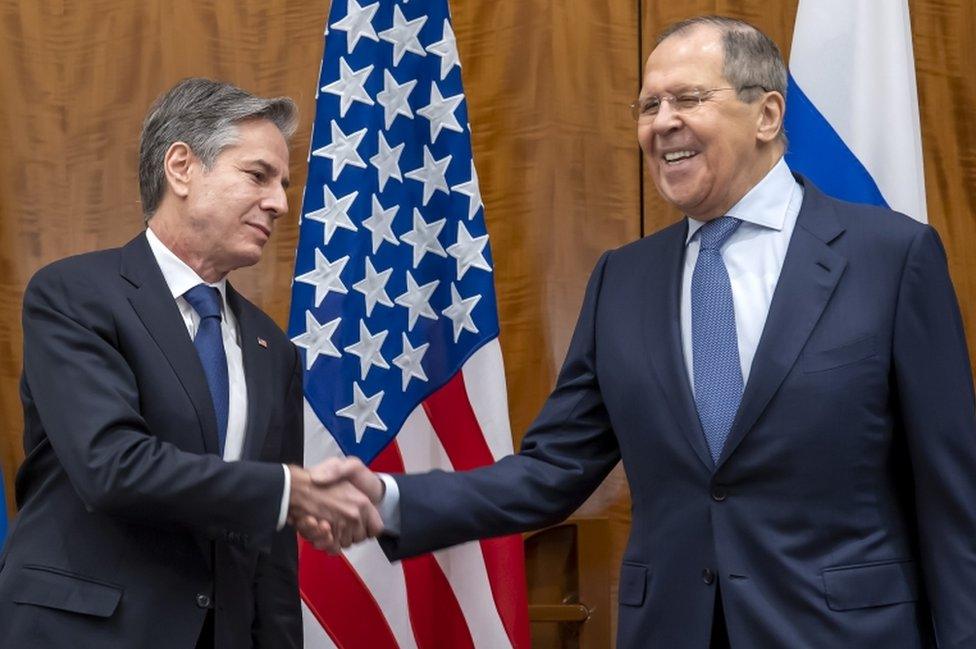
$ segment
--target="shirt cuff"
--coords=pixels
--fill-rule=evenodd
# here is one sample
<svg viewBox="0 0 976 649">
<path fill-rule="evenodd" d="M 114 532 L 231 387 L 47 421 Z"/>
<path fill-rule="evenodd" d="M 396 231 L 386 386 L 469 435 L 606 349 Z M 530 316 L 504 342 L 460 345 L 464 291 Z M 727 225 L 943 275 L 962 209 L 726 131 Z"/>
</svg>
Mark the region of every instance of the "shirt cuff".
<svg viewBox="0 0 976 649">
<path fill-rule="evenodd" d="M 377 506 L 378 513 L 379 513 L 384 525 L 384 533 L 393 536 L 400 536 L 401 520 L 399 502 L 399 490 L 395 479 L 388 474 L 382 473 L 377 473 L 378 477 L 382 480 L 385 486 L 385 492 Z"/>
<path fill-rule="evenodd" d="M 281 531 L 287 522 L 288 507 L 290 500 L 290 473 L 286 465 L 282 464 L 282 468 L 284 472 L 284 479 L 282 496 L 276 530 Z"/>
</svg>

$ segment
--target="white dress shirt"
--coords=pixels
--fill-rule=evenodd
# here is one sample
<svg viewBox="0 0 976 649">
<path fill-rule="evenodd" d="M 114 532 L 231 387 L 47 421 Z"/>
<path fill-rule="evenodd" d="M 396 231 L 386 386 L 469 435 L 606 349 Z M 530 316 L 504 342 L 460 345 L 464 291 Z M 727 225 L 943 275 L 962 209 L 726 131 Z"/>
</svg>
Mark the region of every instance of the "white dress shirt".
<svg viewBox="0 0 976 649">
<path fill-rule="evenodd" d="M 228 368 L 229 390 L 228 419 L 223 455 L 224 461 L 236 461 L 241 459 L 246 431 L 248 402 L 241 343 L 237 320 L 226 299 L 226 278 L 214 283 L 206 282 L 191 268 L 162 243 L 150 227 L 146 232 L 148 243 L 170 291 L 177 304 L 191 340 L 195 337 L 201 319 L 196 311 L 183 296 L 188 290 L 202 283 L 217 289 L 220 293 L 221 331 Z M 277 529 L 283 528 L 287 515 L 288 498 L 290 494 L 290 474 L 283 464 L 285 480 Z"/>
<path fill-rule="evenodd" d="M 803 198 L 803 188 L 794 178 L 784 160 L 780 160 L 764 178 L 730 209 L 727 215 L 740 219 L 742 223 L 724 244 L 721 253 L 730 277 L 740 361 L 744 386 L 748 381 L 751 367 L 765 323 Z M 689 384 L 694 387 L 691 310 L 691 281 L 700 246 L 700 238 L 695 234 L 706 223 L 689 217 L 680 300 L 681 340 Z"/>
</svg>

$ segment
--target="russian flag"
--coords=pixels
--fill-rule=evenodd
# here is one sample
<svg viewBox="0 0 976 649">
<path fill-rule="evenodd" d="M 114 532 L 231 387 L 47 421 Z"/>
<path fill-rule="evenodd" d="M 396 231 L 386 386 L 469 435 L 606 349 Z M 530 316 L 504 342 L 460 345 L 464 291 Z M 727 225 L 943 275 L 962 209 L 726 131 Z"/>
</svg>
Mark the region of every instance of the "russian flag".
<svg viewBox="0 0 976 649">
<path fill-rule="evenodd" d="M 919 116 L 908 0 L 799 0 L 789 66 L 788 95 L 785 125 L 790 142 L 786 159 L 792 170 L 802 173 L 828 194 L 845 200 L 886 206 L 927 223 Z"/>
</svg>

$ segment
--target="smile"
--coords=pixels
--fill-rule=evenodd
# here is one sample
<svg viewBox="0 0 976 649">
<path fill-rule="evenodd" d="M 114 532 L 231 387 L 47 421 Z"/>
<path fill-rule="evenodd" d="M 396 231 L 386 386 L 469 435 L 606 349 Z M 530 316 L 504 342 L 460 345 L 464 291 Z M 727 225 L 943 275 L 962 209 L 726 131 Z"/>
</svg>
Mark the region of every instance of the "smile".
<svg viewBox="0 0 976 649">
<path fill-rule="evenodd" d="M 269 238 L 271 234 L 270 229 L 267 228 L 259 224 L 253 223 L 247 223 L 252 227 L 263 233 L 266 238 Z"/>
<path fill-rule="evenodd" d="M 692 158 L 698 155 L 697 152 L 689 150 L 684 150 L 680 151 L 665 153 L 663 157 L 664 161 L 669 164 L 675 164 L 683 160 Z"/>
</svg>

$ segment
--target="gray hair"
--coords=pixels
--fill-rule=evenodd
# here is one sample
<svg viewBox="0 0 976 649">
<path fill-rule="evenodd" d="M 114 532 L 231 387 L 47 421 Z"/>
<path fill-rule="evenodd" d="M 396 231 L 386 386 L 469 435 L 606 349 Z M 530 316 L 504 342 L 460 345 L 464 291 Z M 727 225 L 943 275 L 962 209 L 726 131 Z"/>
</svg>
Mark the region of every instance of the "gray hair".
<svg viewBox="0 0 976 649">
<path fill-rule="evenodd" d="M 702 26 L 718 28 L 723 37 L 724 53 L 723 75 L 737 91 L 738 98 L 745 102 L 753 102 L 766 91 L 776 91 L 786 98 L 787 88 L 787 70 L 780 51 L 776 43 L 756 27 L 742 20 L 716 15 L 707 15 L 687 19 L 673 24 L 664 29 L 657 38 L 655 46 L 674 35 L 680 35 Z"/>
<path fill-rule="evenodd" d="M 144 218 L 148 221 L 158 208 L 166 188 L 164 156 L 173 142 L 184 142 L 202 162 L 205 168 L 211 168 L 217 157 L 225 148 L 235 143 L 238 137 L 237 124 L 245 120 L 258 118 L 270 120 L 288 140 L 293 134 L 297 125 L 297 109 L 293 101 L 288 97 L 261 98 L 231 84 L 202 78 L 188 78 L 179 82 L 154 102 L 143 124 L 139 157 L 139 182 Z"/>
</svg>

